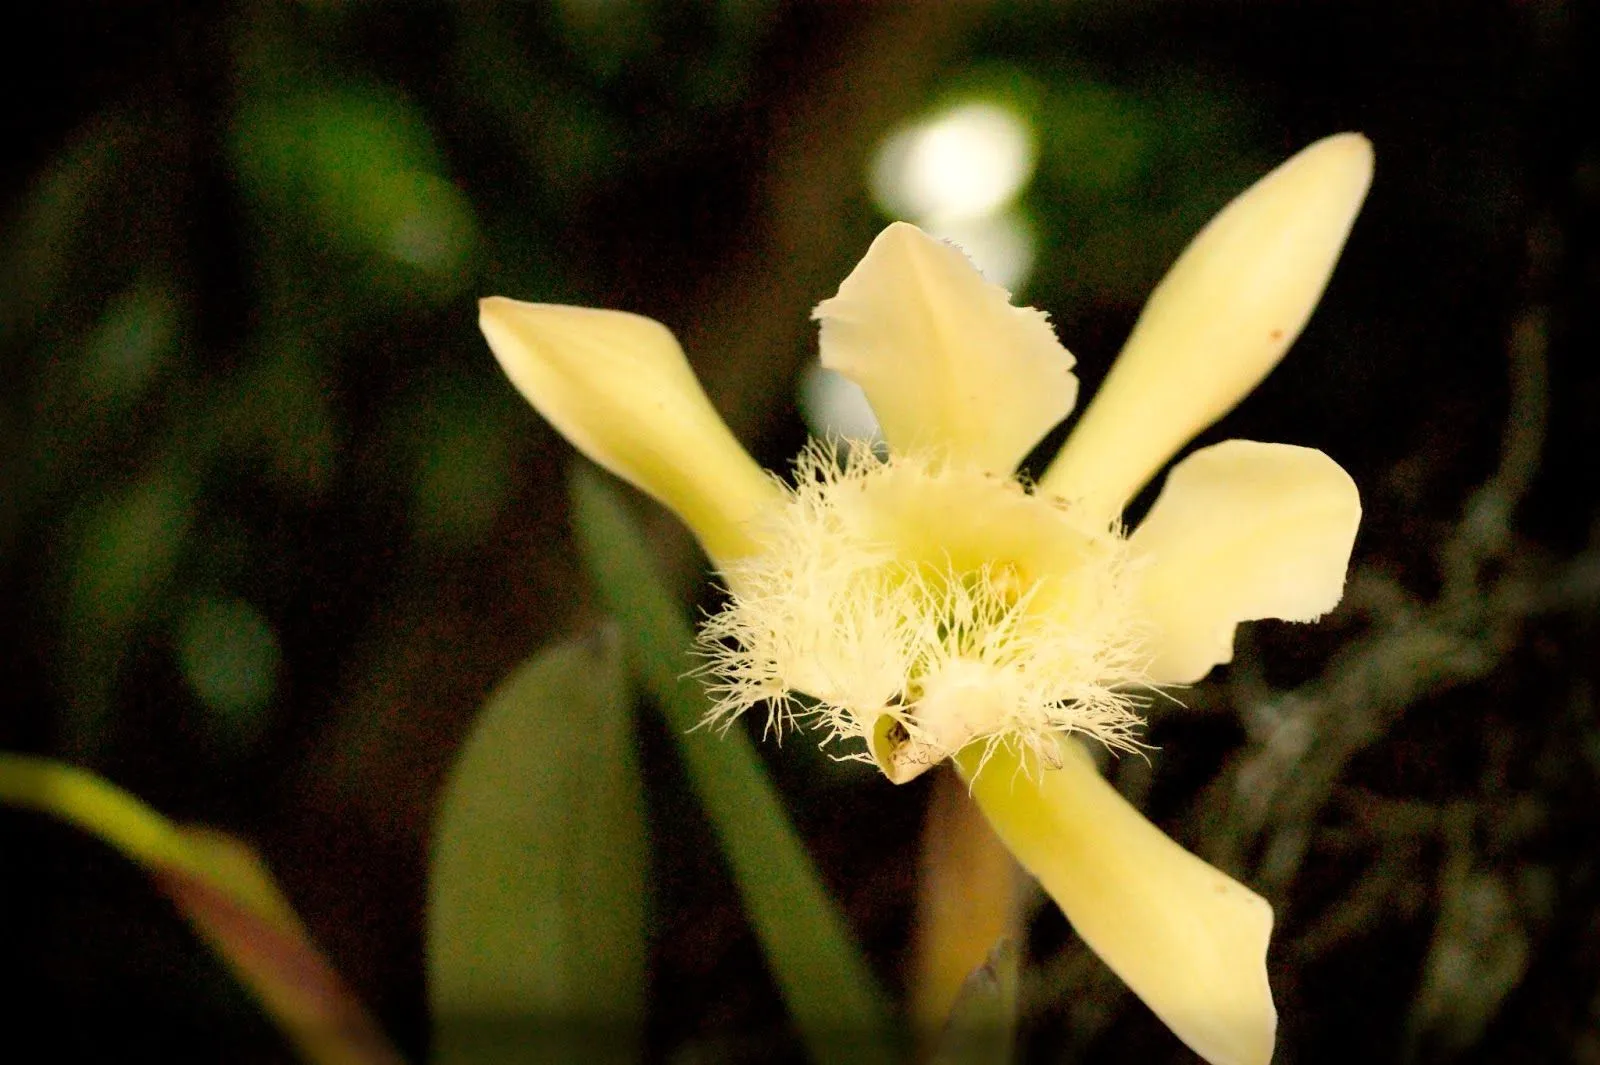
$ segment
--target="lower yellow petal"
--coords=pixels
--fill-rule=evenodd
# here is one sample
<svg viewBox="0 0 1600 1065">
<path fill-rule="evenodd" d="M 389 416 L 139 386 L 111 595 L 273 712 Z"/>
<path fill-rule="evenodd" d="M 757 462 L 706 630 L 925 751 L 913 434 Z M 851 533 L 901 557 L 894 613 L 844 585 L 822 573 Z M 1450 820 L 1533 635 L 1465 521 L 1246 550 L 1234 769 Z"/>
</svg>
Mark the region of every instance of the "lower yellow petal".
<svg viewBox="0 0 1600 1065">
<path fill-rule="evenodd" d="M 1371 181 L 1373 160 L 1371 144 L 1358 134 L 1341 134 L 1321 140 L 1297 154 L 1227 205 L 1195 238 L 1151 296 L 1113 368 L 1039 485 L 1047 493 L 1066 498 L 1111 520 L 1156 471 L 1188 441 L 1227 412 L 1274 367 L 1306 323 L 1329 278 Z"/>
<path fill-rule="evenodd" d="M 753 519 L 780 499 L 779 490 L 736 441 L 703 392 L 672 333 L 652 319 L 622 312 L 522 302 L 493 296 L 480 302 L 480 325 L 496 357 L 515 386 L 549 422 L 588 457 L 665 504 L 686 522 L 718 565 L 752 552 L 749 528 Z"/>
<path fill-rule="evenodd" d="M 1231 657 L 1237 623 L 1265 617 L 1308 622 L 1331 610 L 1339 601 L 1361 512 L 1359 494 L 1349 475 L 1324 453 L 1311 448 L 1233 440 L 1197 451 L 1174 466 L 1155 504 L 1129 540 L 1130 557 L 1140 580 L 1139 597 L 1148 621 L 1153 659 L 1147 672 L 1154 683 L 1192 683 Z"/>
<path fill-rule="evenodd" d="M 972 745 L 955 759 L 977 802 L 1004 843 L 1056 901 L 1080 936 L 1183 1042 L 1212 1065 L 1266 1065 L 1272 1053 L 1277 1023 L 1264 961 L 1274 915 L 1267 901 L 1177 845 L 1135 810 L 1100 775 L 1086 751 L 1074 741 L 1063 740 L 1060 768 L 1044 769 L 999 746 L 985 762 L 982 745 Z"/>
</svg>

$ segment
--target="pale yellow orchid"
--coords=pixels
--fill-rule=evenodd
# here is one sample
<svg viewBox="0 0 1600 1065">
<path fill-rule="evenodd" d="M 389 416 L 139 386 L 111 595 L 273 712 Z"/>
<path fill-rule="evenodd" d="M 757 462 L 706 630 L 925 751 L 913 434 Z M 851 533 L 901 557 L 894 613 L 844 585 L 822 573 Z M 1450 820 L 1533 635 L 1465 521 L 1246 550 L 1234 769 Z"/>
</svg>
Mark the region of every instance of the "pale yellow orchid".
<svg viewBox="0 0 1600 1065">
<path fill-rule="evenodd" d="M 1040 311 L 1015 307 L 955 249 L 902 222 L 887 227 L 833 297 L 819 305 L 822 362 L 862 386 L 889 447 L 812 445 L 787 485 L 756 467 L 712 408 L 668 330 L 647 318 L 610 311 L 484 299 L 480 326 L 513 384 L 580 451 L 673 509 L 694 531 L 728 586 L 729 605 L 703 629 L 719 719 L 767 703 L 777 725 L 807 714 L 898 783 L 951 756 L 998 835 L 1058 903 L 1081 936 L 1182 1040 L 1213 1065 L 1259 1065 L 1270 1060 L 1277 1021 L 1264 964 L 1273 915 L 1267 901 L 1174 844 L 1110 788 L 1074 735 L 1128 748 L 1150 694 L 1195 681 L 1231 656 L 1235 626 L 1246 619 L 1314 620 L 1338 603 L 1361 509 L 1353 481 L 1332 459 L 1310 448 L 1232 440 L 1199 450 L 1176 464 L 1146 518 L 1128 535 L 1119 521 L 1125 504 L 1188 441 L 1227 412 L 1267 374 L 1300 332 L 1325 286 L 1371 180 L 1372 152 L 1364 137 L 1343 133 L 1308 147 L 1231 203 L 1198 235 L 1154 293 L 1104 385 L 1036 486 L 1015 480 L 1016 465 L 1074 406 L 1073 361 Z"/>
</svg>

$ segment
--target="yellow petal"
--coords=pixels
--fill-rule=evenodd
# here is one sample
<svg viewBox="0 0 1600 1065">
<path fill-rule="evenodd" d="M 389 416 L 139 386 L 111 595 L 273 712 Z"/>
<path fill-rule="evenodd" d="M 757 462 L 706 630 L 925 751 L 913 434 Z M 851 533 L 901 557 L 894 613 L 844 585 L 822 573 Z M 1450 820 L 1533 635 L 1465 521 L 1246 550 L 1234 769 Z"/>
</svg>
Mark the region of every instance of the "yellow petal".
<svg viewBox="0 0 1600 1065">
<path fill-rule="evenodd" d="M 979 771 L 984 751 L 974 744 L 955 759 L 976 800 L 1003 842 L 1057 902 L 1079 935 L 1184 1043 L 1212 1065 L 1266 1065 L 1272 1053 L 1277 1021 L 1264 962 L 1274 915 L 1267 901 L 1177 845 L 1135 810 L 1101 777 L 1087 753 L 1075 741 L 1063 740 L 1060 769 L 1025 768 L 1018 754 L 998 747 Z"/>
<path fill-rule="evenodd" d="M 517 389 L 560 432 L 591 459 L 665 504 L 689 525 L 715 563 L 720 564 L 753 551 L 748 526 L 759 513 L 780 500 L 777 487 L 739 445 L 702 390 L 674 337 L 664 326 L 648 318 L 622 312 L 521 302 L 495 296 L 480 301 L 480 325 L 497 359 Z"/>
<path fill-rule="evenodd" d="M 1115 365 L 1061 452 L 1040 481 L 1042 489 L 1112 517 L 1184 443 L 1233 408 L 1273 368 L 1304 326 L 1327 282 L 1370 183 L 1373 159 L 1370 143 L 1359 134 L 1339 134 L 1307 147 L 1233 201 L 1200 232 L 1154 291 Z"/>
<path fill-rule="evenodd" d="M 1071 411 L 1077 388 L 1072 356 L 1061 346 L 1042 311 L 1011 306 L 1009 293 L 986 280 L 958 248 L 928 236 L 911 224 L 897 222 L 884 229 L 833 298 L 823 301 L 813 314 L 821 323 L 821 363 L 855 381 L 865 392 L 892 450 L 902 453 L 933 448 L 997 474 L 1010 474 L 1030 449 Z"/>
<path fill-rule="evenodd" d="M 1139 595 L 1151 627 L 1152 679 L 1159 683 L 1189 683 L 1202 678 L 1214 665 L 1230 661 L 1236 623 L 1265 617 L 1308 622 L 1331 610 L 1339 601 L 1361 511 L 1358 490 L 1348 474 L 1324 453 L 1311 448 L 1233 440 L 1194 452 L 1174 467 L 1148 515 L 1129 539 L 1130 556 L 1140 579 Z"/>
</svg>

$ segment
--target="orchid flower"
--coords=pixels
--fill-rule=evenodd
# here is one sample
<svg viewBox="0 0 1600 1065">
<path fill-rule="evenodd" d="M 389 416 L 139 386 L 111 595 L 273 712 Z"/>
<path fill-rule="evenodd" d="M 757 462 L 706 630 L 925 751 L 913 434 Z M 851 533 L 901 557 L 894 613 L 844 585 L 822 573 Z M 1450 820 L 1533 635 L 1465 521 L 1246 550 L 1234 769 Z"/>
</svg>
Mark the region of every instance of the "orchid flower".
<svg viewBox="0 0 1600 1065">
<path fill-rule="evenodd" d="M 1040 311 L 1012 306 L 1008 292 L 985 281 L 960 250 L 901 222 L 885 228 L 834 296 L 817 306 L 822 362 L 863 388 L 887 441 L 886 457 L 864 444 L 812 443 L 787 483 L 760 470 L 717 415 L 666 327 L 630 313 L 487 298 L 481 302 L 481 329 L 512 383 L 584 454 L 673 509 L 693 530 L 727 585 L 727 606 L 702 628 L 716 721 L 765 705 L 779 727 L 804 717 L 898 784 L 949 757 L 1000 838 L 1053 898 L 1084 940 L 1183 1041 L 1213 1065 L 1260 1065 L 1271 1059 L 1276 1023 L 1265 961 L 1273 914 L 1267 901 L 1173 843 L 1103 780 L 1080 739 L 1132 749 L 1147 701 L 1230 660 L 1236 625 L 1257 618 L 1312 621 L 1339 602 L 1361 508 L 1352 478 L 1319 450 L 1234 439 L 1195 451 L 1174 465 L 1148 514 L 1128 533 L 1120 520 L 1125 505 L 1188 441 L 1231 409 L 1270 371 L 1302 329 L 1326 284 L 1371 180 L 1372 148 L 1359 134 L 1340 134 L 1306 148 L 1228 205 L 1191 243 L 1153 294 L 1105 382 L 1037 484 L 1019 482 L 1017 464 L 1075 405 L 1074 361 Z"/>
</svg>

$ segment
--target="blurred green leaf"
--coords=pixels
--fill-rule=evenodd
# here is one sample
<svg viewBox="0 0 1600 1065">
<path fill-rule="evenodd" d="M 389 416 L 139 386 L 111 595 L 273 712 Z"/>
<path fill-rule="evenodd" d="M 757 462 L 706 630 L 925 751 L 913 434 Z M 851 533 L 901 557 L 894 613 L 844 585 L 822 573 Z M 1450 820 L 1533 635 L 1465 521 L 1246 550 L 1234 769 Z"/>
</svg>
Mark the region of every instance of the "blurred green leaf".
<svg viewBox="0 0 1600 1065">
<path fill-rule="evenodd" d="M 640 0 L 554 0 L 552 7 L 556 16 L 556 28 L 574 56 L 596 77 L 604 81 L 614 79 L 661 46 L 659 35 L 652 30 L 650 5 Z"/>
<path fill-rule="evenodd" d="M 493 125 L 497 144 L 520 158 L 518 176 L 526 181 L 515 200 L 518 224 L 526 225 L 524 199 L 534 196 L 553 212 L 564 213 L 592 185 L 616 174 L 632 150 L 621 122 L 591 85 L 573 84 L 552 74 L 520 45 L 504 13 L 489 5 L 467 5 L 460 10 L 460 32 L 452 61 L 458 90 L 473 100 Z M 490 234 L 490 243 L 497 247 L 494 262 L 527 253 L 519 244 L 537 240 L 536 232 L 519 232 L 513 237 Z"/>
<path fill-rule="evenodd" d="M 106 111 L 91 119 L 37 177 L 6 227 L 7 238 L 0 248 L 0 267 L 7 282 L 0 288 L 0 333 L 10 340 L 34 328 L 47 310 L 64 294 L 65 285 L 83 251 L 86 223 L 98 199 L 106 193 L 116 170 L 135 153 L 130 150 L 138 136 L 137 127 L 118 111 Z"/>
<path fill-rule="evenodd" d="M 184 326 L 181 296 L 171 277 L 158 268 L 146 268 L 127 286 L 100 301 L 79 293 L 77 312 L 53 321 L 31 356 L 40 360 L 30 391 L 22 396 L 31 409 L 25 436 L 17 442 L 26 459 L 8 485 L 11 504 L 19 517 L 35 515 L 54 498 L 81 490 L 108 458 L 125 456 L 152 421 L 151 387 L 179 357 Z M 173 408 L 181 405 L 166 397 Z"/>
<path fill-rule="evenodd" d="M 0 803 L 51 815 L 99 838 L 142 866 L 296 1046 L 304 1060 L 315 1065 L 401 1065 L 401 1058 L 309 936 L 259 857 L 245 843 L 214 830 L 176 825 L 129 794 L 89 772 L 47 759 L 0 753 Z"/>
<path fill-rule="evenodd" d="M 490 530 L 511 492 L 510 422 L 505 399 L 453 382 L 430 381 L 401 411 L 393 427 L 395 452 L 407 454 L 412 466 L 411 522 L 418 538 L 433 550 L 471 549 L 479 545 Z"/>
<path fill-rule="evenodd" d="M 258 360 L 228 400 L 222 425 L 230 443 L 252 454 L 275 485 L 286 492 L 306 498 L 315 498 L 331 485 L 341 459 L 350 458 L 342 448 L 345 430 L 333 402 L 336 388 L 328 354 L 319 338 L 307 338 L 291 331 L 263 338 Z"/>
<path fill-rule="evenodd" d="M 1057 191 L 1086 206 L 1126 196 L 1143 177 L 1151 157 L 1151 143 L 1158 133 L 1139 98 L 1107 86 L 1077 81 L 1049 95 L 1043 114 L 1044 127 L 1042 141 L 1046 165 L 1052 167 Z"/>
<path fill-rule="evenodd" d="M 898 1058 L 888 1007 L 840 909 L 823 886 L 749 737 L 737 727 L 718 735 L 698 728 L 708 707 L 701 682 L 687 675 L 693 633 L 657 576 L 643 538 L 614 487 L 591 466 L 580 465 L 571 479 L 576 531 L 590 573 L 611 614 L 622 624 L 633 669 L 662 709 L 702 805 L 712 823 L 780 991 L 815 1062 L 886 1062 Z"/>
<path fill-rule="evenodd" d="M 162 608 L 172 576 L 195 521 L 198 493 L 194 472 L 173 459 L 146 470 L 138 480 L 80 504 L 81 510 L 69 520 L 60 667 L 68 694 L 67 741 L 76 754 L 87 758 L 106 739 L 105 730 L 115 725 L 109 714 L 117 672 L 138 629 Z"/>
<path fill-rule="evenodd" d="M 178 658 L 186 680 L 197 696 L 214 714 L 215 734 L 233 746 L 247 746 L 261 734 L 268 706 L 275 692 L 282 653 L 273 627 L 250 602 L 235 598 L 202 597 L 191 603 L 178 619 L 176 638 Z"/>
<path fill-rule="evenodd" d="M 1247 132 L 1256 119 L 1250 100 L 1231 97 L 1223 87 L 1190 74 L 1150 73 L 1143 88 L 1111 85 L 1082 70 L 1073 70 L 1052 81 L 1039 109 L 1041 161 L 1030 202 L 1043 223 L 1041 257 L 1050 282 L 1064 287 L 1059 303 L 1138 304 L 1184 245 L 1218 208 L 1271 166 L 1249 152 Z"/>
<path fill-rule="evenodd" d="M 81 389 L 96 406 L 96 415 L 120 413 L 154 377 L 164 360 L 174 355 L 179 328 L 177 298 L 168 280 L 146 276 L 110 301 L 85 345 Z"/>
<path fill-rule="evenodd" d="M 194 517 L 196 489 L 189 471 L 161 466 L 147 473 L 138 481 L 97 503 L 83 521 L 72 558 L 69 608 L 72 628 L 79 634 L 93 633 L 102 641 L 120 638 L 145 610 L 151 598 L 170 575 Z"/>
<path fill-rule="evenodd" d="M 1019 959 L 1017 948 L 1009 939 L 1002 939 L 991 951 L 986 962 L 971 973 L 964 983 L 929 1065 L 1005 1065 L 1013 1059 L 1016 1033 Z"/>
<path fill-rule="evenodd" d="M 428 965 L 438 1061 L 447 1063 L 519 1061 L 619 1062 L 635 1059 L 645 1011 L 646 844 L 642 792 L 620 643 L 610 630 L 594 639 L 553 644 L 521 666 L 488 700 L 457 760 L 443 793 L 429 874 Z"/>
<path fill-rule="evenodd" d="M 233 134 L 233 158 L 240 180 L 274 226 L 298 221 L 311 247 L 327 246 L 365 261 L 372 284 L 404 293 L 419 285 L 422 292 L 444 300 L 460 291 L 477 239 L 472 210 L 464 195 L 442 175 L 442 162 L 429 124 L 420 110 L 397 92 L 380 86 L 324 86 L 286 93 L 267 93 L 252 97 L 237 118 Z"/>
</svg>

